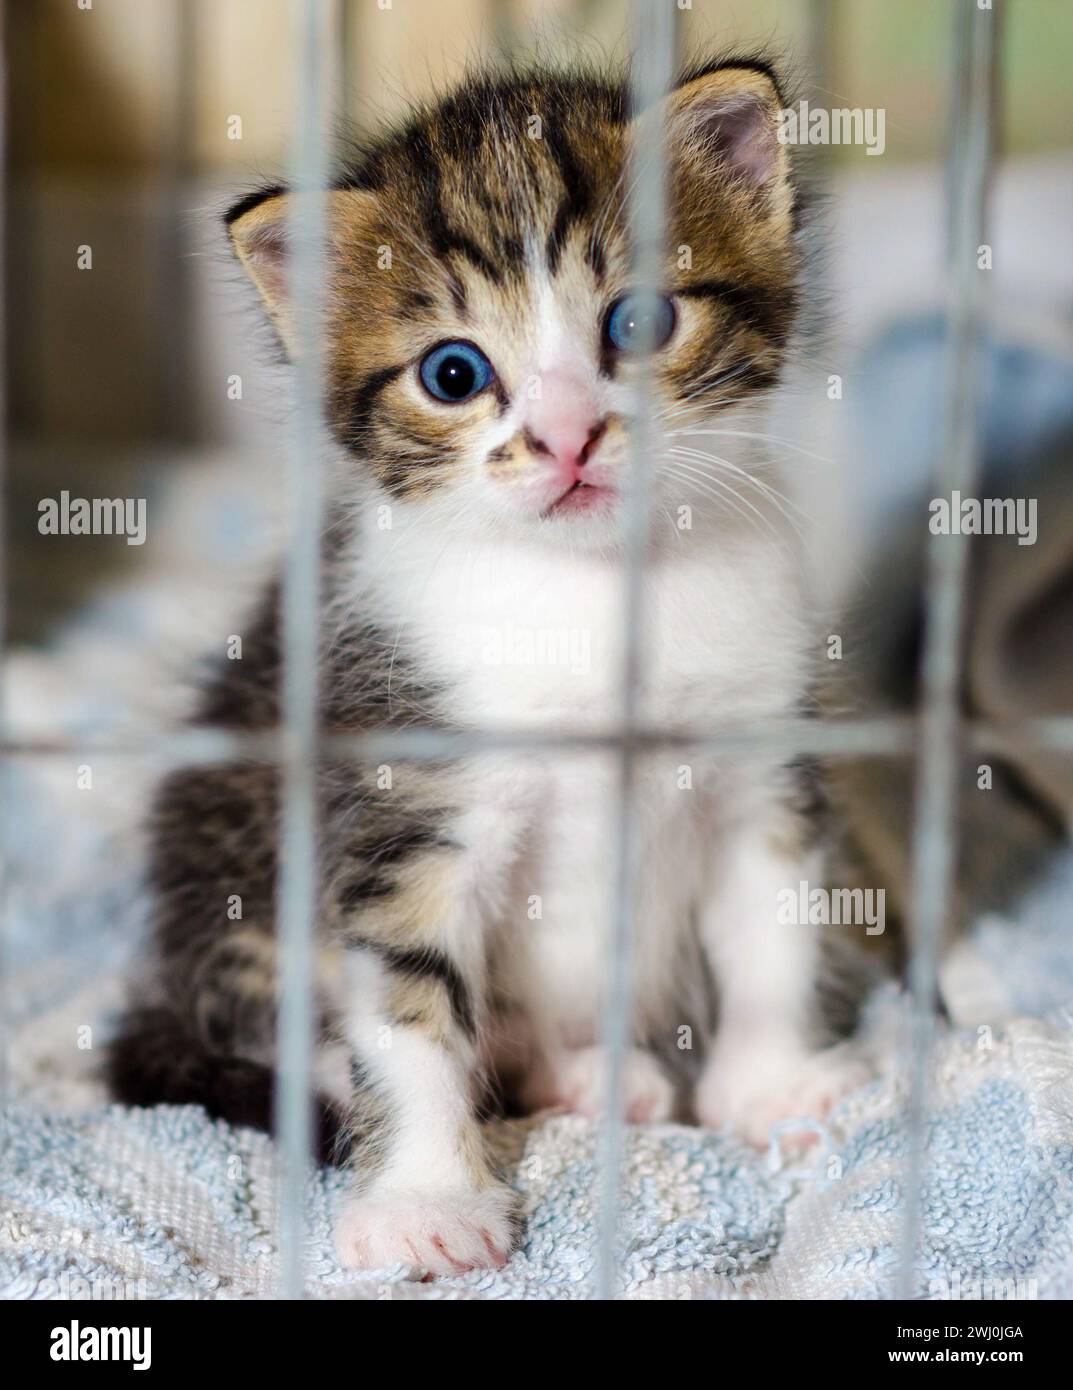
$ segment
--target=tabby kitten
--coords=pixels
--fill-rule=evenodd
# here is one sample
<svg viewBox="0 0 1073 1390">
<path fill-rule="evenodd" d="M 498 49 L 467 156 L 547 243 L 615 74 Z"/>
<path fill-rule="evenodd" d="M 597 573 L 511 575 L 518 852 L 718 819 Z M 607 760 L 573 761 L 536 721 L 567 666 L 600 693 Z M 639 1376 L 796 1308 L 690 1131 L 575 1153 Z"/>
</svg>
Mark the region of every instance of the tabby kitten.
<svg viewBox="0 0 1073 1390">
<path fill-rule="evenodd" d="M 803 279 L 800 202 L 776 127 L 781 91 L 765 62 L 731 60 L 688 73 L 667 100 L 671 213 L 663 293 L 651 299 L 633 289 L 625 202 L 634 129 L 625 86 L 586 76 L 536 74 L 470 83 L 364 149 L 331 188 L 326 422 L 332 445 L 332 512 L 325 545 L 321 683 L 325 726 L 353 731 L 412 724 L 606 733 L 621 716 L 622 514 L 631 494 L 630 426 L 637 372 L 647 372 L 661 407 L 659 449 L 649 462 L 655 506 L 647 579 L 648 646 L 641 715 L 664 729 L 795 714 L 809 681 L 813 641 L 795 539 L 759 470 L 763 435 L 792 365 Z M 515 1238 L 515 1202 L 486 1151 L 480 1122 L 490 1080 L 526 1105 L 599 1113 L 606 1070 L 599 1039 L 612 891 L 617 762 L 613 753 L 510 752 L 445 763 L 322 768 L 319 968 L 321 1137 L 325 1150 L 342 1140 L 354 1187 L 336 1229 L 342 1260 L 360 1268 L 407 1262 L 441 1275 L 503 1262 Z M 776 923 L 778 890 L 821 880 L 820 856 L 803 816 L 796 769 L 770 757 L 702 759 L 671 750 L 644 754 L 638 780 L 642 875 L 637 906 L 636 999 L 624 1086 L 627 1118 L 655 1122 L 673 1114 L 675 1086 L 654 1053 L 704 1012 L 702 955 L 717 986 L 720 1018 L 692 1099 L 698 1119 L 762 1142 L 779 1116 L 821 1112 L 861 1078 L 857 1066 L 823 1045 L 816 1001 L 819 944 L 812 929 Z M 196 1102 L 236 1123 L 270 1124 L 276 975 L 273 929 L 279 796 L 273 767 L 240 762 L 172 773 L 160 788 L 151 825 L 156 959 L 111 1055 L 115 1091 L 129 1103 Z M 242 661 L 223 662 L 203 692 L 198 719 L 250 730 L 279 718 L 279 592 L 273 585 L 246 631 Z M 278 186 L 242 199 L 227 216 L 230 236 L 286 347 L 295 345 L 286 274 L 288 193 Z M 713 426 L 741 433 L 726 472 L 712 472 L 686 432 Z M 643 362 L 635 347 L 651 332 L 659 351 Z"/>
</svg>

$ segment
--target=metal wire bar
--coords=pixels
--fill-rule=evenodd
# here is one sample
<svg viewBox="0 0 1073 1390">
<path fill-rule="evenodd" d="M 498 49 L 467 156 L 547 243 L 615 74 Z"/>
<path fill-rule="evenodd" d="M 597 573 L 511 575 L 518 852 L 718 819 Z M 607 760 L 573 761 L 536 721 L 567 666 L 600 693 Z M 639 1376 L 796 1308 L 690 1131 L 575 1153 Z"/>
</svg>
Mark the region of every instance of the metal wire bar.
<svg viewBox="0 0 1073 1390">
<path fill-rule="evenodd" d="M 835 0 L 804 0 L 804 30 L 806 50 L 806 64 L 811 90 L 824 100 L 829 96 L 835 53 L 835 37 L 837 30 L 835 19 Z M 829 152 L 830 147 L 820 147 Z"/>
<path fill-rule="evenodd" d="M 195 325 L 190 249 L 190 230 L 187 210 L 196 162 L 197 115 L 200 101 L 197 34 L 200 17 L 198 0 L 170 0 L 168 43 L 172 74 L 171 109 L 166 125 L 166 140 L 160 162 L 162 199 L 167 210 L 160 231 L 159 264 L 167 270 L 158 275 L 154 290 L 157 297 L 156 312 L 169 326 L 168 334 L 159 334 L 154 384 L 158 399 L 158 437 L 189 442 L 201 422 L 191 410 L 191 401 L 196 399 L 192 362 Z"/>
<path fill-rule="evenodd" d="M 489 46 L 496 61 L 504 66 L 509 67 L 516 53 L 518 40 L 516 8 L 512 0 L 487 0 L 486 11 L 489 28 Z"/>
<path fill-rule="evenodd" d="M 7 556 L 8 535 L 5 505 L 7 494 L 7 367 L 6 352 L 7 308 L 5 292 L 7 281 L 6 243 L 7 219 L 7 176 L 0 176 L 0 734 L 7 729 L 6 687 L 8 565 Z M 9 752 L 6 737 L 0 747 L 0 1102 L 4 1117 L 0 1122 L 0 1156 L 6 1160 L 8 1134 L 7 1105 L 9 1085 L 8 984 L 8 949 L 9 837 L 7 833 L 11 805 Z M 8 26 L 0 23 L 0 169 L 7 170 L 8 104 L 7 95 L 8 47 Z"/>
<path fill-rule="evenodd" d="M 635 788 L 638 752 L 635 739 L 644 648 L 644 578 L 650 528 L 650 460 L 655 456 L 655 402 L 644 370 L 637 377 L 634 424 L 631 433 L 631 488 L 624 514 L 623 545 L 625 576 L 623 616 L 622 714 L 613 924 L 608 943 L 607 984 L 603 1035 L 609 1058 L 605 1122 L 601 1137 L 601 1176 L 596 1297 L 614 1298 L 616 1287 L 616 1255 L 623 1141 L 622 1096 L 623 1060 L 629 1040 L 632 1009 L 632 961 L 637 891 L 637 827 Z M 659 294 L 663 289 L 666 212 L 666 171 L 663 101 L 673 82 L 676 53 L 676 7 L 669 2 L 653 5 L 650 0 L 634 0 L 631 9 L 633 51 L 631 104 L 636 113 L 629 202 L 635 292 Z"/>
<path fill-rule="evenodd" d="M 885 756 L 913 753 L 917 745 L 918 723 L 912 716 L 887 716 L 869 719 L 749 722 L 713 729 L 665 729 L 636 725 L 630 737 L 637 750 L 694 750 L 727 756 L 757 752 L 830 757 Z M 568 753 L 616 750 L 622 745 L 622 734 L 613 730 L 600 734 L 565 731 L 552 735 L 525 729 L 486 731 L 408 727 L 353 733 L 325 730 L 319 735 L 322 753 L 344 760 L 381 760 L 386 756 L 434 761 L 491 752 L 533 750 Z M 92 756 L 129 756 L 161 763 L 215 764 L 239 757 L 273 762 L 280 758 L 281 742 L 279 731 L 235 731 L 216 728 L 193 728 L 161 734 L 128 736 L 121 741 L 75 733 L 46 738 L 0 740 L 0 755 L 9 758 L 60 758 Z M 975 751 L 996 753 L 1033 750 L 1073 753 L 1073 717 L 1055 717 L 1006 724 L 978 721 L 962 726 L 965 745 Z"/>
<path fill-rule="evenodd" d="M 959 753 L 963 744 L 959 700 L 960 660 L 965 617 L 968 541 L 964 536 L 935 536 L 930 539 L 926 580 L 920 751 L 912 846 L 910 987 L 912 992 L 910 1050 L 909 1151 L 905 1191 L 905 1216 L 897 1294 L 904 1299 L 913 1296 L 916 1252 L 922 1224 L 922 1201 L 931 1059 L 935 1037 L 938 960 L 951 897 L 954 864 Z M 998 9 L 981 9 L 975 0 L 959 0 L 955 39 L 956 84 L 953 107 L 950 179 L 950 265 L 945 412 L 936 477 L 939 495 L 973 495 L 978 472 L 977 391 L 977 346 L 980 324 L 981 275 L 977 265 L 978 246 L 983 242 L 991 148 Z"/>
<path fill-rule="evenodd" d="M 293 0 L 297 111 L 291 160 L 288 288 L 297 352 L 295 430 L 291 456 L 291 514 L 293 529 L 285 561 L 282 612 L 284 668 L 278 911 L 279 1009 L 277 1037 L 277 1118 L 280 1160 L 279 1215 L 280 1289 L 286 1299 L 302 1294 L 305 1192 L 312 1151 L 311 1077 L 313 1053 L 313 934 L 318 885 L 316 780 L 318 756 L 318 651 L 321 535 L 324 483 L 319 443 L 322 382 L 321 326 L 323 317 L 328 165 L 327 114 L 330 84 L 326 79 L 337 56 L 337 17 L 334 0 Z"/>
</svg>

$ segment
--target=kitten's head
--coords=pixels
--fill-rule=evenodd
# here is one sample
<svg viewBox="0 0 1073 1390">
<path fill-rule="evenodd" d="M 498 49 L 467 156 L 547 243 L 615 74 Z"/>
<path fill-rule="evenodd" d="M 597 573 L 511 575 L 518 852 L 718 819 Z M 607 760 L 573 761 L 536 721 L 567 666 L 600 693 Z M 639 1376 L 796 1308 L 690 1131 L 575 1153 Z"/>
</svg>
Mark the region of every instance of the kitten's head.
<svg viewBox="0 0 1073 1390">
<path fill-rule="evenodd" d="M 627 203 L 636 130 L 625 87 L 587 78 L 540 75 L 470 83 L 365 150 L 336 181 L 330 196 L 327 407 L 334 436 L 387 493 L 407 506 L 450 506 L 450 516 L 603 543 L 617 534 L 619 503 L 630 487 L 629 433 L 637 372 L 646 373 L 662 418 L 652 482 L 657 504 L 683 500 L 670 431 L 706 412 L 757 399 L 777 382 L 796 309 L 800 264 L 795 238 L 796 210 L 786 147 L 777 138 L 780 89 L 766 64 L 735 60 L 693 73 L 666 99 L 669 219 L 662 295 L 652 299 L 634 292 Z M 263 295 L 285 346 L 294 348 L 295 333 L 287 295 L 288 193 L 276 188 L 247 197 L 227 215 L 234 248 Z M 638 341 L 657 343 L 651 357 L 637 355 Z"/>
</svg>

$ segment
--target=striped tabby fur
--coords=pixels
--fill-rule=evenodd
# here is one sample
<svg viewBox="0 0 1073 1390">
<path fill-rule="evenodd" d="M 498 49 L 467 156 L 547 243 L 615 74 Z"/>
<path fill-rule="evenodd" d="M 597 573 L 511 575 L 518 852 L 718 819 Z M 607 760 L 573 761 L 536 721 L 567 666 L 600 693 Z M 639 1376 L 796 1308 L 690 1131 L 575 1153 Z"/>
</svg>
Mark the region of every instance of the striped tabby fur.
<svg viewBox="0 0 1073 1390">
<path fill-rule="evenodd" d="M 774 137 L 779 81 L 763 60 L 729 60 L 687 73 L 668 101 L 671 213 L 665 274 L 676 317 L 669 342 L 642 368 L 608 340 L 608 311 L 631 286 L 626 210 L 633 125 L 623 80 L 542 72 L 475 80 L 363 147 L 341 166 L 330 195 L 326 424 L 331 440 L 333 510 L 325 559 L 321 684 L 325 725 L 350 730 L 416 724 L 610 730 L 619 716 L 620 497 L 629 496 L 631 382 L 647 370 L 663 412 L 665 454 L 653 461 L 654 515 L 646 717 L 664 726 L 793 713 L 810 681 L 813 650 L 793 542 L 745 444 L 734 453 L 743 481 L 721 485 L 675 449 L 670 430 L 690 424 L 759 431 L 800 343 L 803 210 L 786 149 Z M 596 1114 L 605 1070 L 598 1040 L 613 847 L 614 759 L 488 755 L 453 765 L 321 768 L 319 986 L 321 1145 L 352 1167 L 355 1191 L 339 1222 L 339 1248 L 347 1263 L 379 1267 L 402 1259 L 442 1274 L 502 1261 L 516 1236 L 514 1201 L 487 1153 L 480 1124 L 491 1085 L 510 1088 L 523 1105 L 559 1104 Z M 807 928 L 779 934 L 771 918 L 777 888 L 822 874 L 795 767 L 692 759 L 673 751 L 639 760 L 643 878 L 638 906 L 637 1005 L 624 1082 L 630 1119 L 666 1118 L 676 1104 L 673 1081 L 654 1054 L 681 1046 L 682 1027 L 705 1024 L 704 958 L 720 991 L 722 1014 L 692 1104 L 704 1123 L 732 1123 L 757 1139 L 785 1111 L 829 1104 L 858 1074 L 821 1044 L 816 1002 L 818 944 Z M 277 979 L 274 942 L 279 788 L 271 767 L 240 763 L 174 772 L 160 788 L 151 825 L 156 955 L 111 1057 L 116 1094 L 133 1102 L 197 1102 L 233 1121 L 269 1124 Z M 240 729 L 268 728 L 279 716 L 278 590 L 271 589 L 246 633 L 242 661 L 221 663 L 203 691 L 199 719 Z M 230 237 L 289 353 L 297 349 L 286 284 L 288 192 L 271 187 L 240 200 L 227 216 Z M 494 362 L 494 380 L 470 401 L 442 404 L 421 387 L 418 364 L 441 341 L 472 342 Z M 549 443 L 567 408 L 593 416 L 571 466 L 598 480 L 600 506 L 563 511 L 554 476 L 567 446 Z M 577 671 L 488 651 L 488 635 L 583 634 Z"/>
</svg>

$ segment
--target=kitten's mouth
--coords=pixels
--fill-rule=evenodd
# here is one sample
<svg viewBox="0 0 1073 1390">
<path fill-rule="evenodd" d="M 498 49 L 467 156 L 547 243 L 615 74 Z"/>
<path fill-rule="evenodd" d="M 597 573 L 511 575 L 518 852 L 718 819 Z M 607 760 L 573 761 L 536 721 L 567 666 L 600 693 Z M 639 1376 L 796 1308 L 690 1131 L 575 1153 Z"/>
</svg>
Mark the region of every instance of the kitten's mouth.
<svg viewBox="0 0 1073 1390">
<path fill-rule="evenodd" d="M 599 507 L 605 507 L 613 495 L 613 489 L 603 485 L 588 483 L 579 479 L 563 492 L 558 499 L 545 510 L 543 516 L 571 514 L 589 512 Z"/>
</svg>

